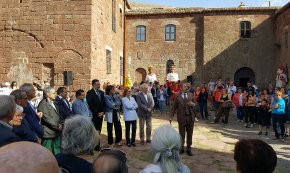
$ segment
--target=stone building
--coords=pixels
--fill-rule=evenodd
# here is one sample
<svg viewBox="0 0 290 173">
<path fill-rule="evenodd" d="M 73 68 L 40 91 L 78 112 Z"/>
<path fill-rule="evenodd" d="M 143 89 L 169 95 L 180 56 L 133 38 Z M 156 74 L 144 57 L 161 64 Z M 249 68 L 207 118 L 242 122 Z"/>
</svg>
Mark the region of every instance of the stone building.
<svg viewBox="0 0 290 173">
<path fill-rule="evenodd" d="M 197 84 L 201 81 L 207 81 L 214 79 L 234 80 L 236 84 L 245 85 L 248 80 L 252 81 L 261 86 L 265 86 L 269 82 L 274 81 L 278 55 L 275 40 L 274 28 L 281 23 L 275 25 L 275 17 L 273 16 L 279 8 L 273 7 L 260 7 L 250 8 L 242 6 L 238 8 L 205 9 L 195 8 L 153 8 L 133 8 L 126 13 L 126 45 L 127 51 L 126 57 L 131 57 L 132 61 L 132 70 L 131 75 L 133 80 L 140 81 L 146 74 L 146 70 L 149 65 L 155 67 L 155 72 L 161 82 L 164 82 L 166 77 L 168 64 L 174 63 L 181 80 L 187 80 Z M 289 59 L 289 55 L 286 55 L 284 59 Z M 140 32 L 144 38 L 140 38 Z M 167 39 L 171 36 L 174 39 Z M 142 32 L 139 28 L 144 28 Z"/>
<path fill-rule="evenodd" d="M 289 66 L 287 67 L 290 67 L 290 3 L 287 4 L 287 5 L 277 11 L 274 15 L 274 19 L 275 25 L 274 29 L 275 33 L 275 44 L 277 48 L 277 56 L 278 64 L 285 65 L 285 64 Z"/>
<path fill-rule="evenodd" d="M 89 89 L 91 79 L 95 78 L 113 83 L 120 83 L 122 78 L 123 56 L 124 16 L 126 5 L 124 0 L 75 0 L 71 1 L 65 0 L 0 0 L 0 81 L 6 81 L 31 82 L 35 80 L 38 82 L 48 81 L 52 86 L 59 86 L 64 85 L 64 71 L 71 71 L 73 76 L 73 89 L 83 88 Z"/>
<path fill-rule="evenodd" d="M 90 88 L 90 81 L 95 78 L 100 79 L 102 83 L 107 82 L 115 84 L 123 84 L 123 72 L 127 72 L 134 81 L 140 81 L 145 78 L 148 66 L 154 66 L 159 81 L 164 82 L 170 64 L 174 63 L 181 80 L 189 80 L 196 84 L 200 81 L 207 81 L 211 78 L 215 79 L 220 78 L 243 84 L 249 80 L 256 82 L 260 87 L 275 79 L 275 67 L 279 64 L 289 63 L 289 4 L 282 8 L 271 7 L 267 8 L 250 8 L 242 6 L 238 8 L 208 9 L 198 8 L 180 8 L 153 6 L 149 4 L 129 3 L 125 0 L 0 0 L 0 82 L 17 80 L 18 83 L 35 81 L 40 82 L 48 81 L 52 86 L 59 86 L 64 85 L 64 72 L 72 72 L 73 78 L 72 90 L 81 88 L 86 89 Z"/>
</svg>

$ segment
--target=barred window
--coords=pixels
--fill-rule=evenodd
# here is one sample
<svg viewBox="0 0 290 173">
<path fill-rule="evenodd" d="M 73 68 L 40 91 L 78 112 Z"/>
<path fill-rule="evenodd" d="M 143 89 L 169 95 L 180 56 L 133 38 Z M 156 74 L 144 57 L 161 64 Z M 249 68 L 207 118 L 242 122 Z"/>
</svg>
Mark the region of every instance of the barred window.
<svg viewBox="0 0 290 173">
<path fill-rule="evenodd" d="M 240 34 L 241 38 L 250 38 L 251 36 L 251 22 L 247 21 L 244 21 L 240 22 Z"/>
<path fill-rule="evenodd" d="M 170 24 L 168 25 L 166 25 L 165 30 L 165 40 L 168 41 L 175 41 L 176 39 L 176 25 Z"/>
<path fill-rule="evenodd" d="M 146 26 L 140 25 L 136 27 L 136 41 L 139 42 L 146 42 Z"/>
<path fill-rule="evenodd" d="M 107 74 L 111 74 L 111 66 L 112 60 L 111 62 L 112 58 L 112 54 L 111 51 L 107 49 L 106 52 L 106 64 Z"/>
<path fill-rule="evenodd" d="M 116 0 L 112 0 L 112 29 L 115 33 L 116 31 Z"/>
</svg>

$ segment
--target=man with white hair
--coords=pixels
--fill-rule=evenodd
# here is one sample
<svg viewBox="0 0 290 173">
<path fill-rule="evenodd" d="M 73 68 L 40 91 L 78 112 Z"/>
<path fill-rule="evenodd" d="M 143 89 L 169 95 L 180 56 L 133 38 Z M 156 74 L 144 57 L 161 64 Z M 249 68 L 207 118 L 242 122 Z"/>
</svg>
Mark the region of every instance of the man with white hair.
<svg viewBox="0 0 290 173">
<path fill-rule="evenodd" d="M 0 147 L 1 147 L 7 144 L 15 142 L 20 140 L 14 133 L 12 130 L 12 126 L 8 123 L 13 119 L 15 112 L 15 102 L 13 96 L 11 96 L 1 95 L 0 98 L 0 139 Z"/>
<path fill-rule="evenodd" d="M 44 132 L 44 131 L 41 125 L 41 120 L 42 114 L 41 112 L 37 112 L 36 108 L 33 105 L 31 101 L 34 97 L 35 98 L 36 91 L 33 85 L 29 83 L 24 83 L 20 88 L 20 90 L 24 91 L 26 93 L 28 101 L 27 105 L 24 108 L 24 114 L 25 114 L 24 118 L 28 123 L 30 127 L 30 128 L 34 133 L 35 134 L 37 139 L 38 139 L 37 142 L 41 143 L 40 138 L 43 136 Z M 36 141 L 31 141 L 34 142 Z M 30 141 L 29 139 L 28 141 Z"/>
<path fill-rule="evenodd" d="M 141 93 L 138 94 L 136 100 L 137 98 L 138 109 L 138 113 L 140 128 L 140 136 L 141 144 L 143 145 L 145 144 L 144 139 L 144 125 L 146 121 L 146 141 L 147 143 L 151 143 L 151 137 L 152 119 L 152 111 L 154 107 L 154 102 L 153 97 L 151 93 L 148 93 L 148 85 L 144 83 L 144 84 L 141 85 Z"/>
</svg>

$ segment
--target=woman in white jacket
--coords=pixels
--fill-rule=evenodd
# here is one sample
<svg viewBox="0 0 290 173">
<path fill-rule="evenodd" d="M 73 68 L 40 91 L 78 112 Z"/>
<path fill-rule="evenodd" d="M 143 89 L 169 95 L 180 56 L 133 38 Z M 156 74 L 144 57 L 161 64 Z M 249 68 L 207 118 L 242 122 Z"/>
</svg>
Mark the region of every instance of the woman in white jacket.
<svg viewBox="0 0 290 173">
<path fill-rule="evenodd" d="M 137 118 L 138 118 L 136 110 L 138 107 L 138 106 L 135 100 L 132 96 L 131 93 L 131 89 L 125 89 L 124 93 L 124 97 L 122 98 L 122 102 L 123 108 L 125 125 L 126 133 L 126 143 L 128 147 L 134 146 L 134 147 L 136 146 L 135 142 L 136 134 L 136 130 Z M 130 139 L 130 129 L 132 125 L 132 136 Z"/>
</svg>

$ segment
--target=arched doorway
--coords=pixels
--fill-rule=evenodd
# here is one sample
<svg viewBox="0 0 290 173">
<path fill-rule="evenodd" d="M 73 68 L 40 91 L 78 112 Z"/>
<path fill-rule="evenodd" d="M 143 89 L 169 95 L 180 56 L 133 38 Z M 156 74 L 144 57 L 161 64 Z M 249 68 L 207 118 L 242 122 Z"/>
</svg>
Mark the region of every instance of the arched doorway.
<svg viewBox="0 0 290 173">
<path fill-rule="evenodd" d="M 143 68 L 137 68 L 135 71 L 135 80 L 134 83 L 135 81 L 139 83 L 142 81 L 146 81 L 145 80 L 147 73 L 145 69 Z"/>
<path fill-rule="evenodd" d="M 243 88 L 247 86 L 247 82 L 255 82 L 255 75 L 254 71 L 250 68 L 246 67 L 241 67 L 243 68 L 238 69 L 235 74 L 234 79 L 235 85 L 240 87 L 244 87 Z"/>
<path fill-rule="evenodd" d="M 173 60 L 168 60 L 166 64 L 166 74 L 170 73 L 170 66 L 175 63 L 174 62 Z"/>
</svg>

